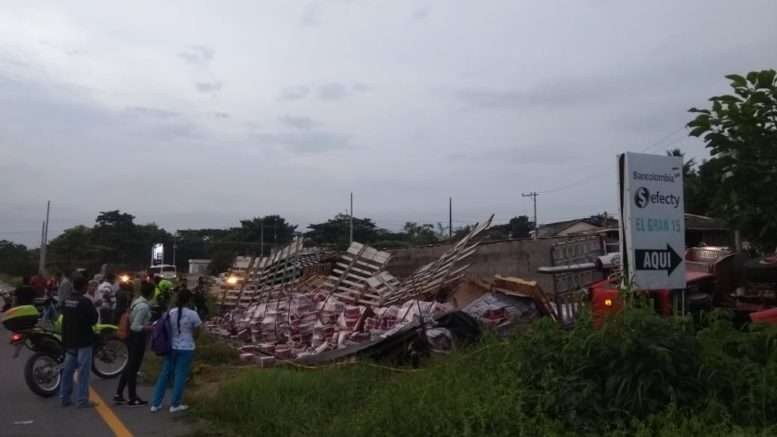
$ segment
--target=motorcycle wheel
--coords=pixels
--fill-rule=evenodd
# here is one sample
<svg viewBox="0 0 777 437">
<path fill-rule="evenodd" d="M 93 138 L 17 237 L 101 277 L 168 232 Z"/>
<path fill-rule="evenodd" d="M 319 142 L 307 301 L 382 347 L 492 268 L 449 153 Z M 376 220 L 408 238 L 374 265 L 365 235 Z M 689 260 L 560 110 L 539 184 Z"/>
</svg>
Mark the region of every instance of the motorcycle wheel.
<svg viewBox="0 0 777 437">
<path fill-rule="evenodd" d="M 126 344 L 115 336 L 104 341 L 95 348 L 92 364 L 92 371 L 101 378 L 114 378 L 120 375 L 124 370 L 128 362 L 128 352 Z"/>
<path fill-rule="evenodd" d="M 25 365 L 24 375 L 27 386 L 36 394 L 42 397 L 52 397 L 58 393 L 61 381 L 61 374 L 58 363 L 56 358 L 49 354 L 44 352 L 37 352 L 28 359 Z"/>
</svg>

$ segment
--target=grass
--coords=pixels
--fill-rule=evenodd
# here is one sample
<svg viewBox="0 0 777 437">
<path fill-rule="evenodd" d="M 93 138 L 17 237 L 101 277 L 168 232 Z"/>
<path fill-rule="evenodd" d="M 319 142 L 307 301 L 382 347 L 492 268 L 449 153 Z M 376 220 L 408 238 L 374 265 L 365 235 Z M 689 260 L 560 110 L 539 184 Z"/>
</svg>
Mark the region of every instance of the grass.
<svg viewBox="0 0 777 437">
<path fill-rule="evenodd" d="M 777 435 L 777 328 L 738 330 L 724 317 L 712 317 L 699 326 L 688 320 L 666 320 L 636 309 L 596 330 L 585 320 L 569 331 L 545 320 L 536 323 L 520 335 L 507 339 L 487 338 L 480 344 L 430 363 L 418 372 L 397 372 L 365 364 L 310 371 L 286 368 L 238 370 L 221 380 L 216 370 L 206 395 L 199 392 L 194 400 L 195 413 L 212 424 L 211 429 L 225 435 L 350 436 L 426 436 L 430 435 L 493 436 L 579 435 L 640 436 L 671 436 Z"/>
<path fill-rule="evenodd" d="M 203 333 L 197 340 L 197 346 L 192 367 L 192 383 L 196 386 L 197 377 L 205 368 L 213 366 L 224 366 L 240 364 L 239 355 L 237 351 L 219 338 Z M 140 383 L 150 384 L 154 384 L 161 370 L 163 358 L 148 350 L 145 355 L 141 370 L 143 377 Z"/>
</svg>

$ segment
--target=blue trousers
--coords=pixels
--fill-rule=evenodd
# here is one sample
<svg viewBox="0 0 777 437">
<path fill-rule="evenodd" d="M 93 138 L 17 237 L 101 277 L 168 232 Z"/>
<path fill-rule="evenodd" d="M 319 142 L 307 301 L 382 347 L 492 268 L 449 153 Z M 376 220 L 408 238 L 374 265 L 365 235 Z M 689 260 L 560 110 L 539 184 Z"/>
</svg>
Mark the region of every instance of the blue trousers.
<svg viewBox="0 0 777 437">
<path fill-rule="evenodd" d="M 89 397 L 89 380 L 92 362 L 93 350 L 92 346 L 75 349 L 67 349 L 65 355 L 65 359 L 60 391 L 60 397 L 64 405 L 71 403 L 71 398 L 73 387 L 74 373 L 78 369 L 78 383 L 76 397 L 79 405 L 84 405 L 88 403 Z"/>
<path fill-rule="evenodd" d="M 184 385 L 189 374 L 193 357 L 193 351 L 189 350 L 172 350 L 169 354 L 165 355 L 162 369 L 155 387 L 153 400 L 151 405 L 157 407 L 161 406 L 165 393 L 168 382 L 172 376 L 173 379 L 173 388 L 171 406 L 179 406 L 182 400 Z"/>
</svg>

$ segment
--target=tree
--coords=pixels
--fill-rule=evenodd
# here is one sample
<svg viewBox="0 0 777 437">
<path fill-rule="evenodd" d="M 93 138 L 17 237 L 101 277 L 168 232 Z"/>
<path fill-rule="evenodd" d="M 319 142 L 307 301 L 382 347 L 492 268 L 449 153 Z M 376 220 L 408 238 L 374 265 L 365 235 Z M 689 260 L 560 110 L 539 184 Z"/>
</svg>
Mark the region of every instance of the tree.
<svg viewBox="0 0 777 437">
<path fill-rule="evenodd" d="M 97 228 L 108 228 L 128 230 L 134 225 L 134 220 L 135 216 L 125 213 L 121 213 L 120 210 L 112 210 L 114 211 L 100 212 L 96 220 Z"/>
<path fill-rule="evenodd" d="M 406 222 L 403 228 L 403 232 L 407 235 L 407 239 L 414 245 L 423 245 L 435 243 L 438 239 L 434 226 L 430 224 L 424 224 L 420 225 L 414 222 Z"/>
<path fill-rule="evenodd" d="M 708 213 L 706 205 L 706 202 L 700 202 L 700 192 L 701 188 L 696 163 L 694 159 L 685 160 L 685 154 L 678 148 L 666 151 L 667 156 L 683 158 L 683 172 L 684 194 L 684 206 L 686 212 L 704 215 Z"/>
<path fill-rule="evenodd" d="M 688 124 L 691 136 L 702 137 L 720 173 L 713 175 L 719 189 L 716 199 L 716 209 L 722 213 L 721 217 L 727 220 L 742 232 L 754 245 L 763 249 L 773 250 L 777 244 L 777 190 L 773 189 L 777 181 L 777 73 L 774 69 L 748 73 L 745 77 L 734 74 L 726 76 L 734 93 L 709 98 L 712 104 L 710 109 L 691 108 L 689 112 L 699 114 Z"/>
<path fill-rule="evenodd" d="M 0 273 L 5 273 L 14 276 L 25 276 L 34 274 L 37 270 L 37 264 L 35 259 L 33 259 L 32 252 L 28 250 L 26 246 L 5 240 L 0 240 Z"/>
<path fill-rule="evenodd" d="M 67 229 L 61 234 L 50 242 L 48 247 L 49 259 L 49 263 L 57 269 L 64 272 L 70 272 L 76 268 L 82 267 L 92 269 L 99 263 L 95 260 L 97 256 L 97 252 L 92 244 L 92 229 L 82 225 Z"/>
<path fill-rule="evenodd" d="M 172 236 L 166 231 L 153 223 L 142 225 L 135 224 L 133 215 L 114 210 L 115 211 L 100 212 L 93 227 L 77 226 L 66 230 L 49 244 L 50 265 L 63 271 L 70 271 L 75 268 L 85 268 L 90 271 L 97 271 L 102 264 L 120 265 L 121 267 L 136 270 L 144 269 L 149 266 L 151 245 L 155 243 L 167 243 L 170 247 L 173 241 Z"/>
<path fill-rule="evenodd" d="M 482 237 L 484 240 L 495 241 L 511 239 L 529 238 L 529 232 L 534 229 L 534 224 L 530 221 L 528 216 L 522 215 L 520 216 L 511 218 L 508 223 L 492 226 L 486 231 L 484 233 Z M 460 239 L 467 234 L 465 233 L 459 237 L 457 233 L 456 239 Z"/>
<path fill-rule="evenodd" d="M 248 220 L 241 220 L 241 228 L 238 229 L 240 241 L 259 242 L 263 231 L 264 239 L 267 249 L 273 245 L 278 246 L 287 244 L 291 242 L 296 234 L 297 225 L 291 225 L 284 218 L 279 215 L 269 215 L 262 217 L 258 217 Z"/>
<path fill-rule="evenodd" d="M 347 247 L 349 239 L 350 216 L 344 214 L 337 214 L 334 218 L 322 223 L 308 225 L 309 231 L 305 233 L 305 237 L 311 240 L 316 244 L 334 246 L 340 248 Z M 354 240 L 362 243 L 369 244 L 377 240 L 378 234 L 378 229 L 375 223 L 369 218 L 361 218 L 353 217 Z"/>
<path fill-rule="evenodd" d="M 515 217 L 510 220 L 509 223 L 511 238 L 528 238 L 531 232 L 534 228 L 534 223 L 530 221 L 529 217 L 525 215 L 520 215 L 522 216 Z"/>
</svg>

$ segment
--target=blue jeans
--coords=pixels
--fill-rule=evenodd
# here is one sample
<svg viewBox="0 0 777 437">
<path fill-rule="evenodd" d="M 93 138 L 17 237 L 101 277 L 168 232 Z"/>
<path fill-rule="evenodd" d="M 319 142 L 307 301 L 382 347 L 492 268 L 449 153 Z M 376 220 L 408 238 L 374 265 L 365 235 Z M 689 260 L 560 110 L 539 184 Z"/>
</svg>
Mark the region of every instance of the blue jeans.
<svg viewBox="0 0 777 437">
<path fill-rule="evenodd" d="M 79 405 L 84 405 L 88 403 L 89 399 L 89 380 L 92 362 L 93 350 L 92 346 L 75 349 L 66 349 L 64 367 L 61 384 L 60 397 L 64 405 L 71 403 L 71 397 L 73 389 L 74 372 L 78 369 L 78 383 L 76 397 Z"/>
<path fill-rule="evenodd" d="M 157 407 L 161 406 L 165 393 L 168 382 L 172 376 L 173 379 L 173 389 L 171 406 L 180 406 L 185 382 L 188 377 L 193 357 L 194 351 L 188 350 L 172 350 L 169 354 L 165 355 L 162 369 L 155 387 L 153 400 L 151 405 Z"/>
</svg>

